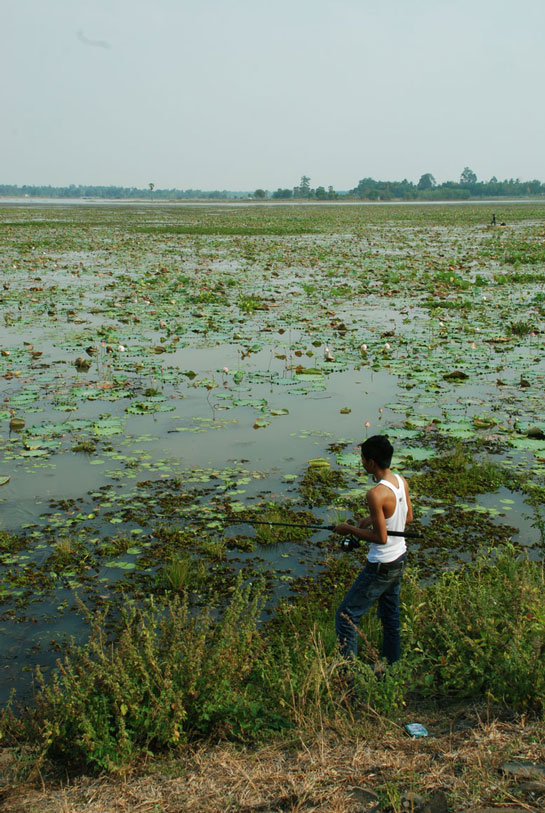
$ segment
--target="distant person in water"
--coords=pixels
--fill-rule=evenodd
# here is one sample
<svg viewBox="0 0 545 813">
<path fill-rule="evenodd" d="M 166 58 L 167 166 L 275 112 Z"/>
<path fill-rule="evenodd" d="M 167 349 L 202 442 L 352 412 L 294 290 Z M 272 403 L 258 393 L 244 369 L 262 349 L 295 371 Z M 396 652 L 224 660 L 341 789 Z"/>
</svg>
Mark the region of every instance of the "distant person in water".
<svg viewBox="0 0 545 813">
<path fill-rule="evenodd" d="M 335 532 L 342 535 L 351 534 L 362 541 L 370 543 L 366 564 L 347 593 L 337 611 L 335 625 L 341 653 L 348 658 L 355 658 L 357 654 L 357 624 L 365 613 L 376 603 L 383 629 L 382 656 L 390 665 L 398 660 L 401 653 L 399 600 L 402 577 L 406 562 L 406 549 L 405 538 L 401 536 L 388 536 L 388 531 L 402 532 L 413 519 L 413 512 L 407 482 L 403 477 L 392 472 L 390 466 L 394 450 L 386 435 L 376 435 L 361 443 L 361 459 L 366 472 L 374 478 L 376 485 L 367 492 L 366 499 L 369 515 L 359 520 L 357 526 L 342 522 L 334 528 Z"/>
</svg>

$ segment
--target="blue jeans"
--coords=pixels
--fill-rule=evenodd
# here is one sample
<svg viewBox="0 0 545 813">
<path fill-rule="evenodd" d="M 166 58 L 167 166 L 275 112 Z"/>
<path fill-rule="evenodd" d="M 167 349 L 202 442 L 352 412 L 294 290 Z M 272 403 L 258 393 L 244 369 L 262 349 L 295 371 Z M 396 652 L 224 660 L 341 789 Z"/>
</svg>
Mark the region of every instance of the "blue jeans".
<svg viewBox="0 0 545 813">
<path fill-rule="evenodd" d="M 390 665 L 401 657 L 399 600 L 402 577 L 407 558 L 403 555 L 393 568 L 376 571 L 368 564 L 358 576 L 343 600 L 336 613 L 335 625 L 341 653 L 348 658 L 355 658 L 357 654 L 357 624 L 374 603 L 378 602 L 377 613 L 383 628 L 383 638 L 381 654 Z"/>
</svg>

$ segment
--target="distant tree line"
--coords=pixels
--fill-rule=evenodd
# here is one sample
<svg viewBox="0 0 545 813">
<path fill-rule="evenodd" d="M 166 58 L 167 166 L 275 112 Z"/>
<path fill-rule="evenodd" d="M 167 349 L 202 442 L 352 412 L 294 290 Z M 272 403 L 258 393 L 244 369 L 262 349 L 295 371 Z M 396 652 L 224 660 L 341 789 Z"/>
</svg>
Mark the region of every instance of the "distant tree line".
<svg viewBox="0 0 545 813">
<path fill-rule="evenodd" d="M 458 181 L 447 181 L 438 185 L 432 173 L 424 173 L 416 184 L 406 179 L 399 181 L 382 181 L 367 177 L 360 180 L 356 187 L 348 191 L 338 192 L 332 186 L 311 188 L 310 177 L 303 175 L 298 185 L 291 188 L 279 188 L 272 192 L 259 187 L 253 192 L 223 190 L 177 189 L 159 189 L 151 182 L 146 189 L 134 187 L 71 185 L 67 187 L 0 185 L 0 197 L 39 197 L 69 199 L 83 198 L 173 200 L 200 199 L 313 200 L 322 201 L 342 199 L 355 199 L 375 201 L 450 200 L 467 200 L 472 198 L 523 197 L 545 195 L 545 184 L 538 180 L 523 181 L 516 179 L 498 180 L 495 176 L 486 181 L 479 181 L 472 169 L 466 166 L 462 172 Z"/>
<path fill-rule="evenodd" d="M 545 184 L 538 180 L 524 181 L 513 179 L 499 181 L 495 176 L 487 181 L 478 181 L 476 174 L 469 167 L 465 167 L 460 176 L 459 181 L 447 181 L 438 185 L 431 173 L 424 173 L 417 184 L 407 181 L 377 181 L 372 178 L 364 178 L 348 194 L 362 199 L 387 201 L 392 200 L 466 200 L 471 198 L 514 197 L 521 197 L 545 195 Z"/>
<path fill-rule="evenodd" d="M 299 185 L 291 189 L 287 188 L 285 189 L 279 188 L 270 195 L 274 199 L 288 199 L 292 198 L 299 199 L 334 200 L 342 196 L 346 196 L 347 193 L 337 193 L 331 185 L 327 190 L 322 185 L 314 189 L 310 187 L 310 177 L 303 175 Z M 256 193 L 263 190 L 256 190 Z"/>
<path fill-rule="evenodd" d="M 248 198 L 248 192 L 244 191 L 187 189 L 187 190 L 155 188 L 155 184 L 150 183 L 147 188 L 108 186 L 72 185 L 65 187 L 22 185 L 22 186 L 0 184 L 0 197 L 21 197 L 21 196 L 69 199 L 84 198 L 134 199 L 153 199 L 158 198 L 170 200 L 193 199 L 221 199 Z"/>
</svg>

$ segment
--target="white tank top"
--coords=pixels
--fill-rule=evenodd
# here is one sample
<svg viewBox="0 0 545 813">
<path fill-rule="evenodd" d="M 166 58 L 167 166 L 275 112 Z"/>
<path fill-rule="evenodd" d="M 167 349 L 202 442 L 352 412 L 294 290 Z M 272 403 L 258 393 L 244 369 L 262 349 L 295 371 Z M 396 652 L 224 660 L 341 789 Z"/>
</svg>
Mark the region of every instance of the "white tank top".
<svg viewBox="0 0 545 813">
<path fill-rule="evenodd" d="M 390 488 L 396 497 L 396 505 L 393 515 L 385 519 L 387 531 L 404 531 L 408 509 L 404 484 L 399 475 L 393 474 L 399 483 L 397 488 L 387 480 L 383 479 L 377 483 Z M 370 543 L 367 559 L 371 562 L 389 562 L 394 561 L 402 555 L 406 550 L 405 537 L 398 537 L 388 536 L 386 544 L 380 544 Z"/>
</svg>

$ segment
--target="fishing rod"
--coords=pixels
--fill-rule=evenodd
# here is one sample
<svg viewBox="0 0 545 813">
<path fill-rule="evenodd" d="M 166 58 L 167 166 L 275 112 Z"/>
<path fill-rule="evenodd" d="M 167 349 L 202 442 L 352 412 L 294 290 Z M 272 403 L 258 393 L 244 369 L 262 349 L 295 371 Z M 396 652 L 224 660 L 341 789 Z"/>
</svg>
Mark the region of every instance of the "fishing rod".
<svg viewBox="0 0 545 813">
<path fill-rule="evenodd" d="M 262 525 L 302 528 L 310 530 L 324 530 L 333 531 L 336 526 L 334 525 L 328 525 L 308 524 L 284 522 L 259 520 L 246 520 L 230 523 L 228 524 L 239 524 Z M 394 531 L 388 531 L 387 534 L 389 536 L 411 538 L 423 538 L 423 534 L 421 533 Z"/>
</svg>

